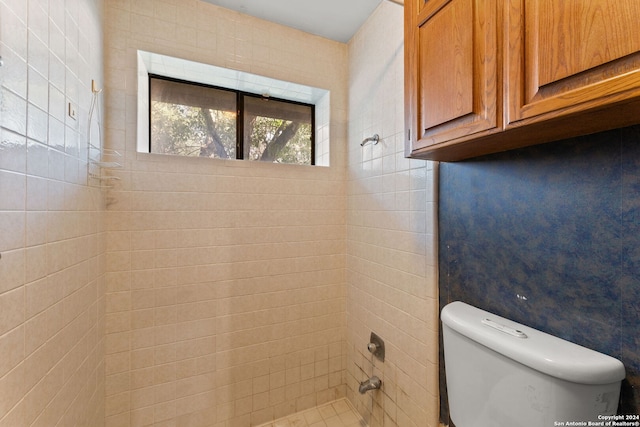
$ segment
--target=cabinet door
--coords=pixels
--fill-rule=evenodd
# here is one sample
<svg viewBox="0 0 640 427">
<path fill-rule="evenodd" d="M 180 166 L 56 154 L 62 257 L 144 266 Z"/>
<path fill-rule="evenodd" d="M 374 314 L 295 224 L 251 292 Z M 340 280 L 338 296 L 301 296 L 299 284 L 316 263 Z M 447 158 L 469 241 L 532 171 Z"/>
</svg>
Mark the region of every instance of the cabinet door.
<svg viewBox="0 0 640 427">
<path fill-rule="evenodd" d="M 584 111 L 625 101 L 640 95 L 640 36 L 640 0 L 508 0 L 509 8 L 506 14 L 507 43 L 505 51 L 508 63 L 506 94 L 508 101 L 508 122 L 513 123 L 525 119 L 541 120 Z"/>
<path fill-rule="evenodd" d="M 421 148 L 474 134 L 498 126 L 498 92 L 497 42 L 498 22 L 497 2 L 493 0 L 405 0 L 405 114 L 407 118 L 407 154 Z"/>
</svg>

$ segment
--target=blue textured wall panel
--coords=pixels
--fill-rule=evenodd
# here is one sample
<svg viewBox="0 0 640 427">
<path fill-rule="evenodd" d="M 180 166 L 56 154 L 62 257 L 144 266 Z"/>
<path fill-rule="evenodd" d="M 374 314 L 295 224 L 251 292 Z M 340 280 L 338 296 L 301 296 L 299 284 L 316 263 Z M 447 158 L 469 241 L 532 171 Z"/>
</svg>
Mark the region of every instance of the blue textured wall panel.
<svg viewBox="0 0 640 427">
<path fill-rule="evenodd" d="M 640 126 L 637 126 L 483 157 L 467 161 L 440 164 L 439 246 L 440 305 L 459 300 L 623 360 L 628 377 L 623 385 L 621 413 L 640 414 L 640 399 L 637 389 L 640 384 Z"/>
</svg>

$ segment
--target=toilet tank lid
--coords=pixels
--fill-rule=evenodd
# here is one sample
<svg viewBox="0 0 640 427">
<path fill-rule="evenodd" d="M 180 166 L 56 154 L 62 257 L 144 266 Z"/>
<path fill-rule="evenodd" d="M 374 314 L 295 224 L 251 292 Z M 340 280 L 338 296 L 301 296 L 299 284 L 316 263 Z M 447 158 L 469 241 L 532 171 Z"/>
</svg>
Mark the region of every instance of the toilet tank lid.
<svg viewBox="0 0 640 427">
<path fill-rule="evenodd" d="M 474 341 L 530 368 L 557 378 L 580 384 L 607 384 L 617 382 L 625 378 L 624 365 L 617 359 L 493 314 L 456 300 L 445 306 L 440 314 L 443 324 Z M 519 337 L 517 332 L 523 333 L 526 337 Z"/>
</svg>

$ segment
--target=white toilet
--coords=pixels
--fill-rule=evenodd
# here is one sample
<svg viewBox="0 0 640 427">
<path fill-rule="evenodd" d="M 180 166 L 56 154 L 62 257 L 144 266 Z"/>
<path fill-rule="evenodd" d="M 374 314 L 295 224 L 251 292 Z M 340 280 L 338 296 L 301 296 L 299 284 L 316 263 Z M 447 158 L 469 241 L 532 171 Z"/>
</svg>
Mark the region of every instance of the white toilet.
<svg viewBox="0 0 640 427">
<path fill-rule="evenodd" d="M 461 302 L 453 302 L 444 307 L 441 314 L 443 329 L 447 390 L 451 421 L 457 427 L 540 427 L 566 425 L 570 422 L 605 421 L 605 416 L 616 414 L 622 381 L 625 376 L 624 366 L 619 360 L 517 323 Z"/>
</svg>

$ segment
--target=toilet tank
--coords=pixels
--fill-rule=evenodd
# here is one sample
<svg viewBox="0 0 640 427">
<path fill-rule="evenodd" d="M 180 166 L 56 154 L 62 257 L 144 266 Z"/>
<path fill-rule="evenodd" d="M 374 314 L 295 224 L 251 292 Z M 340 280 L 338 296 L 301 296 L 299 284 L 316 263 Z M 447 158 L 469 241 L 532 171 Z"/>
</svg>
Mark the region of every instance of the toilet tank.
<svg viewBox="0 0 640 427">
<path fill-rule="evenodd" d="M 619 360 L 501 317 L 461 302 L 453 302 L 444 307 L 441 314 L 443 329 L 445 368 L 450 417 L 456 427 L 540 427 L 564 425 L 568 422 L 578 422 L 572 425 L 587 425 L 589 421 L 602 422 L 605 415 L 615 415 L 618 405 L 621 382 L 625 376 L 624 366 Z"/>
</svg>

